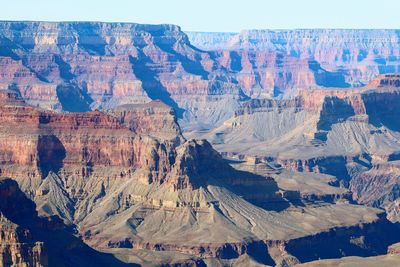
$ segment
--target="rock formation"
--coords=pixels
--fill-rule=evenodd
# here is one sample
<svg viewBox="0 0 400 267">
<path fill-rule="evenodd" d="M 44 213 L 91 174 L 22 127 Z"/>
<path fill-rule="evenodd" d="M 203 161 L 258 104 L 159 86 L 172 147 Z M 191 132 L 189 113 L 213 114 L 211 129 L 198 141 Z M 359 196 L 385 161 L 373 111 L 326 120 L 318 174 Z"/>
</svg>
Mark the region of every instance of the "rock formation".
<svg viewBox="0 0 400 267">
<path fill-rule="evenodd" d="M 184 258 L 181 262 L 227 261 L 232 260 L 239 261 L 246 257 L 263 264 L 271 264 L 288 260 L 287 253 L 295 262 L 336 255 L 339 248 L 329 252 L 315 248 L 327 239 L 334 228 L 341 230 L 340 247 L 346 255 L 375 255 L 397 240 L 389 234 L 393 226 L 386 220 L 381 211 L 371 208 L 343 203 L 339 205 L 331 201 L 318 205 L 299 206 L 293 203 L 301 201 L 300 195 L 292 192 L 281 190 L 271 176 L 241 171 L 232 167 L 204 140 L 186 141 L 182 136 L 173 111 L 159 101 L 148 105 L 126 105 L 103 112 L 97 111 L 81 113 L 57 113 L 28 105 L 14 92 L 5 90 L 0 92 L 1 106 L 1 117 L 0 154 L 2 175 L 13 177 L 19 184 L 21 188 L 35 203 L 39 215 L 51 218 L 55 216 L 63 220 L 57 227 L 64 229 L 63 223 L 76 228 L 80 237 L 92 247 L 105 252 L 120 255 L 122 249 L 128 249 L 124 254 L 133 256 L 141 250 L 188 254 L 195 258 Z M 378 247 L 366 240 L 357 250 L 347 245 L 354 233 L 361 237 L 366 233 L 366 228 L 372 241 L 378 234 L 382 240 Z M 38 235 L 49 250 L 49 266 L 54 261 L 59 249 L 71 242 L 53 247 L 52 243 L 63 237 Z M 314 236 L 311 243 L 316 255 L 309 258 L 301 258 L 301 245 L 308 236 Z M 81 245 L 76 250 L 68 251 L 79 255 L 90 248 Z M 157 133 L 153 122 L 164 125 L 163 131 Z M 110 261 L 105 255 L 94 254 L 94 259 Z M 324 222 L 317 220 L 321 216 L 325 216 Z M 31 231 L 44 231 L 34 227 Z"/>
<path fill-rule="evenodd" d="M 64 22 L 57 23 L 47 22 L 0 22 L 0 87 L 16 91 L 29 103 L 48 109 L 70 111 L 87 111 L 97 109 L 107 109 L 124 104 L 138 104 L 147 103 L 153 100 L 160 100 L 176 110 L 178 117 L 182 118 L 185 111 L 185 117 L 194 119 L 197 113 L 205 113 L 204 105 L 215 97 L 214 102 L 220 103 L 222 97 L 226 102 L 241 98 L 241 91 L 236 82 L 227 71 L 213 59 L 211 54 L 199 50 L 191 45 L 186 35 L 176 25 L 144 25 L 128 23 Z"/>
<path fill-rule="evenodd" d="M 347 87 L 362 86 L 378 74 L 399 71 L 399 57 L 398 36 L 396 31 L 384 30 L 300 30 L 275 32 L 271 31 L 245 31 L 238 35 L 189 33 L 189 37 L 175 25 L 145 25 L 125 23 L 93 23 L 10 22 L 2 21 L 0 25 L 0 66 L 0 86 L 19 92 L 26 101 L 44 108 L 69 111 L 85 111 L 97 109 L 107 109 L 123 104 L 139 104 L 158 99 L 175 109 L 183 127 L 189 129 L 210 129 L 231 117 L 241 101 L 249 98 L 269 98 L 279 96 L 290 97 L 300 90 L 321 87 Z M 213 51 L 202 51 L 192 45 L 189 39 L 201 48 L 206 48 L 204 42 L 214 46 Z"/>
<path fill-rule="evenodd" d="M 319 259 L 349 256 L 375 256 L 385 254 L 390 244 L 400 241 L 397 226 L 389 221 L 400 221 L 398 185 L 400 76 L 387 73 L 399 71 L 398 35 L 396 31 L 327 30 L 247 31 L 240 34 L 185 34 L 175 25 L 144 25 L 128 23 L 72 22 L 0 22 L 0 176 L 7 177 L 0 181 L 1 238 L 4 245 L 0 254 L 3 265 L 70 266 L 122 266 L 128 263 L 191 266 L 246 265 L 255 264 L 289 266 Z M 210 51 L 204 51 L 192 45 L 189 39 Z"/>
<path fill-rule="evenodd" d="M 241 108 L 236 110 L 235 115 L 221 126 L 209 132 L 198 134 L 188 133 L 187 136 L 196 136 L 209 139 L 223 155 L 238 157 L 253 156 L 260 162 L 271 162 L 289 171 L 322 173 L 335 176 L 339 179 L 338 183 L 352 191 L 354 199 L 363 204 L 386 208 L 392 220 L 398 221 L 398 209 L 396 200 L 398 196 L 398 179 L 397 161 L 400 147 L 397 141 L 399 137 L 398 105 L 399 99 L 399 84 L 400 76 L 396 74 L 388 74 L 377 77 L 367 86 L 359 89 L 335 90 L 319 89 L 301 93 L 291 100 L 254 99 L 243 104 Z"/>
<path fill-rule="evenodd" d="M 216 51 L 218 60 L 222 65 L 237 73 L 237 79 L 248 95 L 255 97 L 266 95 L 293 94 L 289 91 L 300 89 L 310 89 L 318 86 L 331 87 L 340 87 L 361 86 L 368 83 L 370 79 L 380 74 L 395 72 L 399 72 L 399 58 L 400 52 L 398 30 L 345 30 L 327 29 L 299 30 L 246 30 L 237 34 L 225 33 L 187 33 L 192 44 L 202 49 L 210 51 Z"/>
</svg>

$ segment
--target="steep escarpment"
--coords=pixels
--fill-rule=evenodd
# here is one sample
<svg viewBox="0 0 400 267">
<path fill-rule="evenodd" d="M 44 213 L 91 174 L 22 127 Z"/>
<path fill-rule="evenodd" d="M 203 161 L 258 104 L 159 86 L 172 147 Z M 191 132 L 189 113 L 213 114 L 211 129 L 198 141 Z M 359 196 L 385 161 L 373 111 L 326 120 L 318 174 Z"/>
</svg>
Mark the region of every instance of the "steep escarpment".
<svg viewBox="0 0 400 267">
<path fill-rule="evenodd" d="M 243 100 L 254 98 L 293 97 L 299 91 L 325 87 L 360 87 L 379 74 L 399 71 L 399 52 L 397 32 L 388 30 L 304 30 L 282 31 L 245 31 L 240 34 L 207 34 L 205 38 L 217 47 L 211 51 L 202 51 L 194 46 L 204 48 L 201 34 L 183 33 L 177 25 L 146 25 L 126 23 L 74 22 L 12 22 L 2 21 L 0 25 L 0 45 L 1 87 L 16 91 L 29 103 L 48 109 L 71 111 L 87 111 L 97 109 L 107 109 L 126 104 L 142 104 L 154 100 L 160 100 L 174 109 L 183 127 L 189 130 L 207 130 L 219 125 L 232 116 Z M 224 42 L 228 45 L 217 45 Z"/>
<path fill-rule="evenodd" d="M 285 100 L 269 99 L 252 99 L 242 104 L 235 112 L 235 116 L 226 121 L 220 126 L 205 134 L 209 140 L 213 140 L 211 133 L 218 138 L 234 145 L 241 138 L 247 138 L 247 143 L 251 140 L 262 142 L 279 141 L 273 138 L 280 137 L 289 138 L 290 144 L 312 141 L 307 139 L 318 139 L 319 144 L 335 145 L 339 148 L 331 150 L 330 155 L 342 155 L 344 151 L 353 151 L 353 155 L 366 150 L 372 152 L 373 149 L 378 155 L 382 144 L 382 151 L 387 148 L 387 154 L 396 151 L 387 147 L 385 143 L 378 140 L 373 144 L 367 144 L 370 138 L 376 139 L 385 138 L 385 131 L 389 130 L 396 134 L 396 115 L 398 95 L 398 87 L 395 86 L 398 76 L 391 74 L 380 76 L 368 86 L 360 89 L 342 90 L 338 89 L 332 90 L 326 90 L 320 89 L 307 92 L 302 92 L 292 99 Z M 353 145 L 344 147 L 340 144 L 349 140 L 337 140 L 336 130 L 345 127 L 354 132 L 355 135 L 368 135 L 362 140 L 355 136 L 349 138 L 356 139 L 354 144 L 361 147 L 357 148 Z M 317 151 L 323 152 L 328 147 L 319 145 L 310 147 L 315 157 Z M 245 134 L 237 131 L 242 129 L 251 130 Z M 375 86 L 376 80 L 382 81 L 383 85 Z M 328 135 L 337 142 L 331 143 Z M 271 148 L 267 148 L 273 150 L 276 145 L 271 143 Z"/>
<path fill-rule="evenodd" d="M 10 91 L 1 91 L 1 110 L 2 130 L 1 141 L 1 173 L 16 179 L 24 190 L 36 203 L 40 215 L 61 217 L 65 223 L 79 227 L 87 242 L 98 248 L 106 249 L 131 242 L 137 248 L 157 250 L 156 247 L 164 247 L 169 250 L 194 253 L 206 246 L 202 243 L 195 242 L 189 247 L 191 240 L 177 242 L 175 233 L 179 228 L 178 220 L 199 220 L 193 213 L 204 212 L 212 217 L 213 211 L 219 214 L 218 204 L 219 200 L 207 186 L 214 184 L 219 188 L 224 184 L 239 192 L 249 186 L 256 185 L 260 188 L 259 192 L 243 191 L 247 200 L 262 205 L 263 201 L 270 199 L 282 199 L 277 192 L 278 188 L 271 178 L 237 171 L 224 162 L 220 155 L 205 141 L 185 141 L 181 135 L 171 110 L 158 102 L 148 106 L 125 106 L 107 113 L 98 112 L 76 113 L 57 113 L 36 108 L 26 104 L 18 98 L 17 94 Z M 228 241 L 228 246 L 240 247 L 253 242 L 246 239 L 247 235 L 243 233 L 230 240 L 211 245 L 208 254 L 217 256 L 216 251 L 223 250 Z M 165 223 L 165 227 L 171 227 L 170 239 L 155 239 L 156 233 L 150 234 L 157 223 L 165 222 L 164 216 L 176 219 Z M 164 133 L 156 133 L 152 123 L 145 124 L 148 120 L 161 121 L 171 128 Z M 194 234 L 194 239 L 199 238 L 210 244 L 215 242 L 206 238 L 206 232 L 199 230 L 196 238 L 195 229 L 186 229 Z M 224 215 L 218 215 L 222 228 Z M 208 222 L 199 219 L 203 224 Z M 121 234 L 115 236 L 115 231 Z"/>
<path fill-rule="evenodd" d="M 98 109 L 108 109 L 119 105 L 148 103 L 152 100 L 160 100 L 174 109 L 178 117 L 183 119 L 183 112 L 187 120 L 196 120 L 199 115 L 204 120 L 209 112 L 204 106 L 211 102 L 216 110 L 220 101 L 233 105 L 242 95 L 235 79 L 215 61 L 210 53 L 199 50 L 191 45 L 186 35 L 176 25 L 145 25 L 129 23 L 73 22 L 12 22 L 2 21 L 0 25 L 0 67 L 0 86 L 20 93 L 27 102 L 49 109 L 77 112 Z M 220 120 L 216 117 L 210 123 Z"/>
<path fill-rule="evenodd" d="M 9 178 L 0 177 L 0 225 L 1 241 L 0 264 L 3 266 L 110 266 L 127 266 L 107 253 L 97 252 L 83 243 L 81 239 L 76 236 L 73 229 L 64 225 L 57 216 L 43 217 L 38 216 L 34 202 L 28 198 L 20 189 L 16 181 Z"/>
<path fill-rule="evenodd" d="M 399 72 L 399 35 L 397 30 L 381 30 L 297 29 L 295 30 L 246 30 L 236 34 L 224 33 L 187 33 L 192 43 L 199 48 L 211 51 L 216 51 L 217 57 L 222 65 L 237 73 L 237 79 L 248 94 L 252 96 L 266 95 L 293 94 L 293 90 L 313 88 L 317 86 L 330 87 L 340 87 L 361 86 L 368 83 L 371 79 L 379 74 Z"/>
<path fill-rule="evenodd" d="M 76 167 L 77 174 L 83 177 L 90 171 L 92 166 L 120 166 L 125 168 L 128 174 L 130 168 L 141 166 L 150 160 L 141 157 L 141 150 L 152 149 L 151 145 L 145 148 L 140 145 L 147 143 L 153 145 L 156 151 L 160 145 L 154 138 L 139 135 L 145 131 L 151 133 L 150 125 L 141 124 L 140 127 L 131 124 L 128 118 L 108 115 L 97 111 L 85 113 L 70 113 L 60 114 L 37 109 L 23 103 L 16 105 L 5 101 L 1 107 L 2 111 L 1 119 L 4 124 L 2 128 L 2 175 L 19 176 L 16 169 L 14 173 L 13 165 L 18 165 L 19 168 L 26 168 L 24 175 L 35 178 L 44 177 L 51 171 L 58 172 L 61 167 L 72 169 Z M 170 115 L 171 132 L 176 134 L 165 135 L 165 144 L 163 148 L 166 154 L 167 148 L 183 140 L 180 136 L 179 129 L 174 122 L 174 118 L 169 112 L 161 109 L 160 113 L 154 112 L 151 116 L 156 117 L 155 113 L 160 114 L 160 120 Z M 114 130 L 121 137 L 118 141 L 111 139 Z M 147 111 L 142 109 L 142 118 L 146 117 Z M 7 90 L 5 93 L 17 97 Z M 129 115 L 129 110 L 124 113 Z M 134 109 L 132 113 L 137 115 Z M 95 146 L 101 148 L 99 151 Z"/>
</svg>

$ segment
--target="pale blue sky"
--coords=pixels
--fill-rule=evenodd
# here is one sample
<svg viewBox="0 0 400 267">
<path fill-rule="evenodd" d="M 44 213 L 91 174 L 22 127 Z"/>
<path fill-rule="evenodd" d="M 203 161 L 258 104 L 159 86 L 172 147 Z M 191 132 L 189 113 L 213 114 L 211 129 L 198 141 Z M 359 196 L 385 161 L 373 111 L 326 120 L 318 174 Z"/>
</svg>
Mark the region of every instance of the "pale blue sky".
<svg viewBox="0 0 400 267">
<path fill-rule="evenodd" d="M 277 29 L 312 28 L 400 28 L 400 0 L 229 0 L 203 0 L 199 1 L 181 0 L 66 0 L 0 0 L 0 20 L 35 20 L 58 21 L 108 21 L 150 23 L 154 24 L 169 23 L 180 25 L 184 31 L 219 31 L 236 32 L 242 29 Z"/>
</svg>

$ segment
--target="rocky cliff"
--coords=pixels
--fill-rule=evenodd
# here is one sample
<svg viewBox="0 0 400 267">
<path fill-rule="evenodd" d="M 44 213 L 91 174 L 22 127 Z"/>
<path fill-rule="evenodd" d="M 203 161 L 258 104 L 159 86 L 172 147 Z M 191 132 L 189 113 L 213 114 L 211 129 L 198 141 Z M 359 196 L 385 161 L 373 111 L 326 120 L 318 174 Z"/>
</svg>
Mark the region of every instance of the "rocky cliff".
<svg viewBox="0 0 400 267">
<path fill-rule="evenodd" d="M 107 253 L 98 252 L 84 244 L 73 229 L 64 225 L 57 216 L 43 217 L 39 216 L 34 202 L 25 195 L 20 189 L 16 181 L 9 178 L 0 177 L 0 232 L 1 236 L 0 263 L 1 266 L 33 266 L 37 267 L 44 266 L 127 266 Z"/>
<path fill-rule="evenodd" d="M 398 70 L 398 38 L 396 31 L 321 31 L 245 32 L 239 35 L 219 36 L 219 42 L 231 42 L 217 51 L 202 51 L 191 44 L 186 34 L 174 25 L 145 25 L 126 23 L 100 23 L 0 22 L 0 98 L 0 176 L 13 177 L 19 185 L 9 182 L 24 198 L 10 202 L 4 197 L 0 202 L 15 209 L 7 210 L 1 230 L 9 244 L 3 249 L 3 262 L 45 264 L 47 252 L 49 265 L 116 266 L 131 262 L 182 265 L 280 264 L 285 265 L 342 255 L 370 256 L 385 253 L 388 245 L 398 241 L 397 229 L 376 206 L 385 208 L 391 221 L 399 220 L 397 173 L 400 137 L 398 111 L 400 78 L 398 74 L 376 75 Z M 373 76 L 377 76 L 368 86 L 349 89 L 343 87 L 361 86 Z M 24 214 L 25 206 L 29 214 L 13 217 L 14 210 Z M 337 243 L 330 250 L 325 244 Z M 224 159 L 213 146 L 230 160 Z"/>
<path fill-rule="evenodd" d="M 344 30 L 326 29 L 316 30 L 247 30 L 234 35 L 218 33 L 214 34 L 206 33 L 187 33 L 192 43 L 203 50 L 215 51 L 222 65 L 237 73 L 237 79 L 248 95 L 255 97 L 265 95 L 291 94 L 292 90 L 313 88 L 317 86 L 332 87 L 340 87 L 361 86 L 368 83 L 370 79 L 381 73 L 399 72 L 399 32 L 395 30 Z"/>
<path fill-rule="evenodd" d="M 148 103 L 152 100 L 160 100 L 176 110 L 178 117 L 182 119 L 184 111 L 186 119 L 195 119 L 197 115 L 205 113 L 205 102 L 220 102 L 222 98 L 228 100 L 241 98 L 241 91 L 236 81 L 218 62 L 213 59 L 211 54 L 200 50 L 191 45 L 186 35 L 176 25 L 145 25 L 128 23 L 72 22 L 12 22 L 2 21 L 0 25 L 0 87 L 18 92 L 27 102 L 48 109 L 71 111 L 87 111 L 95 109 L 108 109 L 119 105 Z"/>
<path fill-rule="evenodd" d="M 266 31 L 245 31 L 239 34 L 219 34 L 183 33 L 177 25 L 145 25 L 128 23 L 62 22 L 58 23 L 44 22 L 12 22 L 2 21 L 0 25 L 0 87 L 18 92 L 29 103 L 49 109 L 69 111 L 87 111 L 97 109 L 108 109 L 119 105 L 147 103 L 152 100 L 160 100 L 174 109 L 184 129 L 208 129 L 220 124 L 231 116 L 242 100 L 250 98 L 292 97 L 300 90 L 321 87 L 339 87 L 344 88 L 363 85 L 378 74 L 399 71 L 399 56 L 398 33 L 394 30 L 320 30 Z M 205 48 L 207 42 L 216 48 L 211 51 L 203 51 L 195 47 Z"/>
</svg>

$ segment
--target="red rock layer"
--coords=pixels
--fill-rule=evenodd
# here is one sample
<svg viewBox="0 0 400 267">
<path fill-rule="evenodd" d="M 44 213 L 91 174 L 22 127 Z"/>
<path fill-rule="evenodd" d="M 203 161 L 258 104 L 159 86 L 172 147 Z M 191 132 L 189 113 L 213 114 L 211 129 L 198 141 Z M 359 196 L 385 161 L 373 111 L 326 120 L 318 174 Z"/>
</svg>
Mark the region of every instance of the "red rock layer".
<svg viewBox="0 0 400 267">
<path fill-rule="evenodd" d="M 354 86 L 358 87 L 368 83 L 370 79 L 380 74 L 400 71 L 399 67 L 400 51 L 398 33 L 394 30 L 377 30 L 323 29 L 319 30 L 304 29 L 300 30 L 246 30 L 237 34 L 225 33 L 187 33 L 190 39 L 194 45 L 209 51 L 216 51 L 218 61 L 227 68 L 235 73 L 240 84 L 250 96 L 267 95 L 272 95 L 283 92 L 291 95 L 299 89 L 311 89 L 318 86 L 329 87 L 345 87 Z"/>
<path fill-rule="evenodd" d="M 41 22 L 0 22 L 0 29 L 2 52 L 0 56 L 0 86 L 19 91 L 24 99 L 49 109 L 63 109 L 69 111 L 86 111 L 111 99 L 118 101 L 123 97 L 130 103 L 143 103 L 153 99 L 159 99 L 171 106 L 177 108 L 173 95 L 202 95 L 227 93 L 224 84 L 228 85 L 232 82 L 229 73 L 223 71 L 209 53 L 201 51 L 192 46 L 185 35 L 177 25 L 145 25 L 126 23 L 101 23 L 93 22 L 81 23 L 67 22 L 63 23 Z M 236 88 L 236 95 L 240 90 Z"/>
<path fill-rule="evenodd" d="M 1 175 L 12 177 L 27 177 L 44 178 L 49 171 L 57 172 L 62 168 L 71 175 L 76 175 L 83 177 L 89 176 L 93 167 L 117 167 L 118 171 L 112 174 L 117 176 L 129 176 L 136 168 L 143 168 L 149 171 L 147 176 L 148 182 L 159 179 L 157 171 L 161 168 L 170 169 L 169 157 L 174 153 L 171 149 L 179 139 L 176 134 L 173 140 L 161 143 L 150 137 L 139 135 L 148 130 L 144 124 L 140 128 L 129 125 L 119 118 L 96 111 L 85 113 L 69 113 L 61 114 L 40 110 L 24 104 L 13 105 L 14 99 L 1 105 L 0 121 L 3 126 L 1 130 L 0 147 Z M 179 128 L 175 127 L 175 131 L 179 135 Z M 4 100 L 4 94 L 13 95 L 6 92 L 1 96 Z M 143 113 L 143 118 L 147 117 Z"/>
<path fill-rule="evenodd" d="M 71 177 L 80 181 L 95 174 L 115 178 L 136 176 L 140 181 L 146 184 L 156 183 L 160 184 L 165 182 L 175 189 L 196 188 L 206 182 L 206 176 L 199 176 L 200 173 L 211 173 L 217 169 L 226 175 L 226 182 L 241 183 L 250 182 L 252 175 L 248 180 L 240 181 L 241 177 L 229 176 L 233 169 L 223 161 L 220 155 L 205 141 L 185 141 L 180 133 L 179 127 L 176 123 L 176 118 L 170 108 L 161 103 L 157 102 L 144 106 L 123 106 L 115 110 L 110 110 L 106 113 L 97 111 L 82 113 L 57 113 L 36 108 L 26 104 L 10 91 L 2 91 L 0 95 L 2 102 L 0 106 L 0 122 L 3 126 L 0 130 L 0 175 L 18 178 L 28 177 L 38 181 L 46 177 L 51 172 L 58 173 L 65 177 Z M 160 126 L 164 127 L 162 131 L 158 131 Z M 75 191 L 72 195 L 80 193 Z"/>
</svg>

